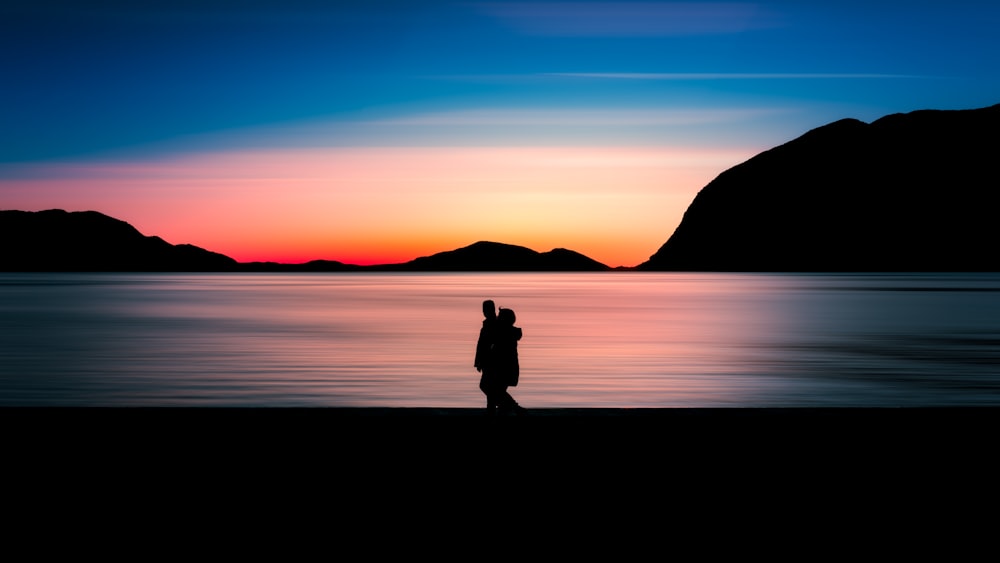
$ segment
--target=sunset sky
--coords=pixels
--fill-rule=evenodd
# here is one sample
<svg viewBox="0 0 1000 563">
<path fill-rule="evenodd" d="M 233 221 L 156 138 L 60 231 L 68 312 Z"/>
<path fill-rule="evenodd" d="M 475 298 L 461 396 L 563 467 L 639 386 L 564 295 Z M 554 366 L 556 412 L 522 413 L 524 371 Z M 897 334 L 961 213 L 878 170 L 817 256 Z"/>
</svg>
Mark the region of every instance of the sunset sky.
<svg viewBox="0 0 1000 563">
<path fill-rule="evenodd" d="M 1000 2 L 956 0 L 950 2 L 857 0 L 729 2 L 561 2 L 220 0 L 78 1 L 15 0 L 0 7 L 0 209 L 100 211 L 175 244 L 191 243 L 245 261 L 302 262 L 319 258 L 361 264 L 401 262 L 485 240 L 521 245 L 540 251 L 567 247 L 611 266 L 633 266 L 645 260 L 669 238 L 695 194 L 723 170 L 825 123 L 848 117 L 871 121 L 887 114 L 924 109 L 968 109 L 1000 104 Z"/>
</svg>

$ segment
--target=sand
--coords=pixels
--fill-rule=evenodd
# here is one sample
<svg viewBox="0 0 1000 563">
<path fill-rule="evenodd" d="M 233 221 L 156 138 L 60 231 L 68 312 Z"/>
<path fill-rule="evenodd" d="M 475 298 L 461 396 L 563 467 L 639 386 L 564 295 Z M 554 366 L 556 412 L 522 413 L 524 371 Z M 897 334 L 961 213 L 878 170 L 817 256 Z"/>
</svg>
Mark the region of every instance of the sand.
<svg viewBox="0 0 1000 563">
<path fill-rule="evenodd" d="M 529 409 L 525 415 L 488 416 L 479 408 L 19 408 L 0 408 L 0 422 L 9 433 L 8 445 L 29 448 L 48 443 L 51 449 L 90 447 L 111 452 L 121 449 L 176 452 L 180 455 L 197 452 L 210 457 L 224 450 L 247 453 L 280 450 L 298 453 L 400 451 L 423 448 L 447 457 L 453 448 L 489 456 L 492 441 L 500 440 L 544 458 L 560 447 L 564 455 L 627 452 L 631 455 L 711 454 L 720 450 L 732 452 L 766 452 L 777 459 L 802 454 L 887 456 L 887 452 L 922 454 L 992 442 L 1000 423 L 1000 408 L 685 408 L 675 409 L 555 408 Z"/>
<path fill-rule="evenodd" d="M 998 466 L 994 453 L 1000 408 L 770 409 L 535 409 L 520 417 L 487 418 L 480 409 L 398 408 L 10 408 L 0 409 L 8 512 L 30 529 L 51 529 L 54 521 L 74 530 L 86 525 L 118 543 L 125 529 L 159 534 L 143 551 L 204 535 L 246 546 L 272 536 L 276 527 L 290 527 L 310 539 L 332 543 L 331 551 L 379 550 L 409 536 L 425 553 L 440 553 L 440 545 L 465 546 L 469 534 L 491 526 L 503 537 L 527 542 L 514 551 L 588 552 L 596 545 L 637 556 L 667 542 L 674 547 L 694 530 L 708 540 L 699 549 L 716 549 L 716 544 L 754 550 L 732 539 L 735 533 L 751 531 L 757 549 L 813 537 L 807 551 L 811 556 L 856 539 L 871 554 L 870 538 L 913 545 L 925 533 L 938 538 L 947 523 L 972 531 L 983 506 L 991 510 Z M 906 536 L 892 536 L 887 530 L 901 526 Z M 239 535 L 217 536 L 227 525 Z"/>
</svg>

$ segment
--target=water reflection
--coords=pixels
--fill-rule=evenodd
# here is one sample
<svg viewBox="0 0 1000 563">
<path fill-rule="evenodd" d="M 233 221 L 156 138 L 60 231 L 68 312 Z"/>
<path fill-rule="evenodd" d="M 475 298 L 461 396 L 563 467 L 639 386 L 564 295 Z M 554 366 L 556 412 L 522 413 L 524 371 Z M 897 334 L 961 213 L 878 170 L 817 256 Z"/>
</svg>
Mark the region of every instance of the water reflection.
<svg viewBox="0 0 1000 563">
<path fill-rule="evenodd" d="M 483 402 L 472 361 L 484 297 L 518 311 L 522 379 L 517 400 L 527 407 L 903 406 L 1000 405 L 1000 276 L 994 274 L 844 275 L 674 274 L 617 272 L 592 274 L 372 274 L 240 275 L 2 274 L 0 282 L 0 405 L 478 406 Z"/>
</svg>

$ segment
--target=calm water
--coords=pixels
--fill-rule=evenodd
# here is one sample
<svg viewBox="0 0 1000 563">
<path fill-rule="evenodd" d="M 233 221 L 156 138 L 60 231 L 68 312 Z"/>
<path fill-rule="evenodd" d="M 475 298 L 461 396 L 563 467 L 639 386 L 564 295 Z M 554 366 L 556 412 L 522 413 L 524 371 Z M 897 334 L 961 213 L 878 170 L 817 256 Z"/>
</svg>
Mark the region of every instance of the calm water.
<svg viewBox="0 0 1000 563">
<path fill-rule="evenodd" d="M 388 406 L 477 407 L 484 404 L 472 362 L 485 297 L 514 310 L 525 335 L 520 346 L 521 384 L 511 393 L 527 407 L 1000 406 L 1000 274 L 817 275 L 626 273 L 592 274 L 0 274 L 0 406 Z"/>
</svg>

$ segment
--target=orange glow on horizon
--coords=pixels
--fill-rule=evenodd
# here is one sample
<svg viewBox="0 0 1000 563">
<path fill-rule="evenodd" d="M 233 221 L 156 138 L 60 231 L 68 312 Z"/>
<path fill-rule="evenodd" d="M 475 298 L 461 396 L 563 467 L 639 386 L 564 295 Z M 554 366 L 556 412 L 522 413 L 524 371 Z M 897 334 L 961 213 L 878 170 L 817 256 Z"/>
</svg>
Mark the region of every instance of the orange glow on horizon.
<svg viewBox="0 0 1000 563">
<path fill-rule="evenodd" d="M 0 179 L 0 187 L 25 210 L 60 208 L 70 211 L 95 210 L 130 223 L 145 235 L 156 235 L 173 244 L 188 243 L 240 260 L 291 263 L 326 260 L 365 265 L 403 262 L 485 240 L 525 246 L 541 253 L 558 247 L 573 250 L 612 267 L 639 265 L 667 240 L 695 194 L 719 173 L 753 155 L 754 149 L 711 150 L 670 147 L 333 147 L 208 152 L 142 160 L 49 164 L 27 177 Z"/>
</svg>

